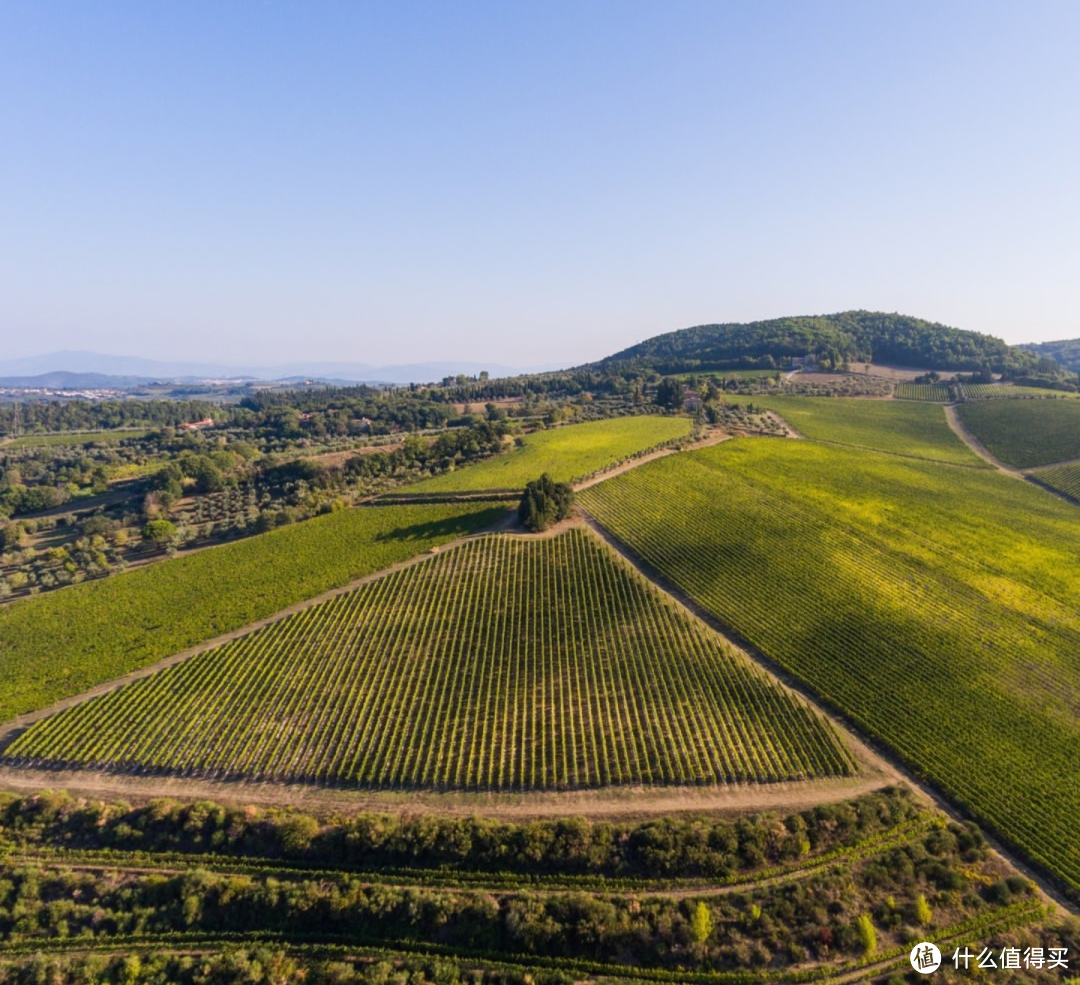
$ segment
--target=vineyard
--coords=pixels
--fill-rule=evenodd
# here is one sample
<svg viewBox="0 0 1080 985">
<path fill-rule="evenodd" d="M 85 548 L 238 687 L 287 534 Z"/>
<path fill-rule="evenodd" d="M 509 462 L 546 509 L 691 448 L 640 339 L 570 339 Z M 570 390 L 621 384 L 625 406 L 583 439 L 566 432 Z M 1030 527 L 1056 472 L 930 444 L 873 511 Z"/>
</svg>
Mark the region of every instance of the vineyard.
<svg viewBox="0 0 1080 985">
<path fill-rule="evenodd" d="M 1040 483 L 1065 494 L 1080 502 L 1080 464 L 1070 464 L 1050 467 L 1031 473 L 1031 477 Z"/>
<path fill-rule="evenodd" d="M 456 505 L 392 507 L 340 511 L 251 538 L 12 603 L 0 609 L 0 722 L 41 707 L 268 616 L 283 608 L 409 558 L 439 544 L 491 525 L 505 515 L 505 506 L 473 503 Z"/>
<path fill-rule="evenodd" d="M 732 630 L 794 673 L 867 731 L 883 739 L 914 767 L 1071 887 L 1080 890 L 1080 847 L 1074 823 L 1080 812 L 1080 618 L 1075 602 L 1080 595 L 1080 535 L 1073 507 L 1003 476 L 804 442 L 737 441 L 651 463 L 580 494 L 583 505 L 636 553 L 706 607 Z"/>
<path fill-rule="evenodd" d="M 390 788 L 537 790 L 624 784 L 688 784 L 784 780 L 850 773 L 850 762 L 826 723 L 628 568 L 596 538 L 576 528 L 557 537 L 535 540 L 496 536 L 479 539 L 306 610 L 238 640 L 36 723 L 3 752 L 6 763 L 45 764 Z"/>
<path fill-rule="evenodd" d="M 770 398 L 763 399 L 762 403 L 779 414 L 806 437 L 915 457 L 977 467 L 986 466 L 958 437 L 949 427 L 941 407 L 923 403 L 851 398 Z"/>
<path fill-rule="evenodd" d="M 1030 468 L 1080 458 L 1080 400 L 1067 399 L 1049 399 L 989 401 L 958 405 L 957 411 L 963 422 L 996 458 L 1020 468 Z"/>
<path fill-rule="evenodd" d="M 1011 384 L 965 384 L 961 387 L 964 398 L 968 400 L 975 400 L 1009 398 L 1014 398 L 1030 396 L 1023 388 L 1019 388 Z"/>
<path fill-rule="evenodd" d="M 894 394 L 897 399 L 906 400 L 946 403 L 955 399 L 952 387 L 948 384 L 943 383 L 931 384 L 920 384 L 908 382 L 898 382 L 895 388 Z"/>
<path fill-rule="evenodd" d="M 642 451 L 689 434 L 692 426 L 690 419 L 647 416 L 630 416 L 555 428 L 530 434 L 523 438 L 521 446 L 495 458 L 409 487 L 409 492 L 461 492 L 507 488 L 520 489 L 529 481 L 546 472 L 557 481 L 570 481 L 616 463 Z"/>
</svg>

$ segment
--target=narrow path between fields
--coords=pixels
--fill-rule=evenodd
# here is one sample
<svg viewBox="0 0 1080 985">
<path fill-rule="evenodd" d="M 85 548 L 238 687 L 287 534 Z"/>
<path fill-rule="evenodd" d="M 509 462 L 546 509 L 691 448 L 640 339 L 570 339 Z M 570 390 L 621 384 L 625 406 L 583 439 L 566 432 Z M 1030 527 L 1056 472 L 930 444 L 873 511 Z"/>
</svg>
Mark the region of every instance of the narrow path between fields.
<svg viewBox="0 0 1080 985">
<path fill-rule="evenodd" d="M 957 413 L 955 404 L 946 404 L 943 409 L 949 426 L 953 431 L 969 448 L 976 455 L 1002 473 L 1021 480 L 1025 478 L 1023 472 L 1003 462 L 992 454 L 964 424 Z"/>
</svg>

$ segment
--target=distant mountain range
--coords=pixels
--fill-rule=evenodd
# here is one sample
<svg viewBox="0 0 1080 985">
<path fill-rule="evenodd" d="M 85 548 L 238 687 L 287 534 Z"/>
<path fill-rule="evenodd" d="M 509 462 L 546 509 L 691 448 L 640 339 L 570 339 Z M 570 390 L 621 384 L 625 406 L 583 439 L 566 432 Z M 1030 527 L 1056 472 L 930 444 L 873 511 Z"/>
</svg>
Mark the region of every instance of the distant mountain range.
<svg viewBox="0 0 1080 985">
<path fill-rule="evenodd" d="M 0 386 L 70 388 L 133 387 L 156 381 L 225 380 L 262 380 L 269 381 L 315 379 L 344 383 L 372 382 L 401 384 L 431 382 L 459 374 L 474 375 L 486 370 L 494 377 L 511 376 L 555 367 L 518 368 L 499 364 L 468 361 L 444 361 L 388 366 L 376 366 L 362 363 L 302 362 L 272 366 L 219 364 L 200 362 L 170 362 L 81 351 L 64 351 L 38 356 L 0 360 Z"/>
</svg>

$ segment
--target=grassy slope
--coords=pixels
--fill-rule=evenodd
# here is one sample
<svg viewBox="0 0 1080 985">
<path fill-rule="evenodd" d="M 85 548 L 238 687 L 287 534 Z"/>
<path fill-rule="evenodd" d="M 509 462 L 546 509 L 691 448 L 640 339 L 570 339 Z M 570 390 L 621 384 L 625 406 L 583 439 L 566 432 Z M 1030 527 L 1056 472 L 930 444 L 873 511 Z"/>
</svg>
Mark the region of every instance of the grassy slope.
<svg viewBox="0 0 1080 985">
<path fill-rule="evenodd" d="M 10 604 L 0 610 L 0 721 L 77 693 L 220 634 L 236 629 L 285 607 L 422 552 L 431 546 L 492 524 L 506 509 L 475 505 L 388 507 L 344 511 L 102 580 L 85 583 Z"/>
<path fill-rule="evenodd" d="M 762 404 L 777 412 L 806 437 L 932 460 L 979 467 L 989 467 L 971 451 L 949 427 L 942 407 L 931 403 L 890 400 L 871 400 L 855 398 L 770 398 L 762 399 Z"/>
<path fill-rule="evenodd" d="M 996 457 L 1019 468 L 1027 468 L 1080 458 L 1080 401 L 1069 399 L 1048 399 L 1044 400 L 1017 400 L 983 401 L 958 405 L 957 411 L 963 422 Z"/>
<path fill-rule="evenodd" d="M 618 461 L 636 452 L 689 433 L 693 424 L 687 418 L 634 416 L 561 427 L 526 435 L 523 447 L 490 460 L 409 487 L 408 492 L 453 492 L 522 487 L 529 481 L 548 471 L 556 481 L 568 481 Z"/>
<path fill-rule="evenodd" d="M 1080 889 L 1080 847 L 1074 824 L 1080 813 L 1080 593 L 1080 535 L 1074 508 L 1004 476 L 804 442 L 741 441 L 649 464 L 581 494 L 583 504 L 640 554 L 737 631 L 900 752 L 913 765 L 1068 882 Z"/>
<path fill-rule="evenodd" d="M 280 780 L 358 783 L 366 787 L 478 789 L 560 789 L 628 783 L 752 782 L 849 773 L 849 764 L 827 725 L 613 557 L 607 546 L 579 529 L 548 539 L 483 538 L 381 579 L 165 671 L 39 722 L 17 740 L 7 753 L 69 764 L 122 764 Z"/>
</svg>

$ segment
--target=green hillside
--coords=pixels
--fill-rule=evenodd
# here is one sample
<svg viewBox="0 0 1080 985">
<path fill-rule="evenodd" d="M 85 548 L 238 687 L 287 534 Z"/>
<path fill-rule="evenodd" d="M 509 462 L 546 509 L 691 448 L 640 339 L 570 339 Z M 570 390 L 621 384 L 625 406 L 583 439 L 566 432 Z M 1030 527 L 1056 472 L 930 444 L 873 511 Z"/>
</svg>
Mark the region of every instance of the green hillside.
<svg viewBox="0 0 1080 985">
<path fill-rule="evenodd" d="M 645 560 L 732 628 L 900 753 L 912 766 L 1070 885 L 1080 891 L 1080 849 L 1074 822 L 1080 814 L 1080 619 L 1075 602 L 1080 595 L 1080 533 L 1075 508 L 1033 487 L 997 474 L 810 442 L 737 439 L 716 447 L 653 462 L 581 493 L 582 504 Z"/>
<path fill-rule="evenodd" d="M 1036 356 L 1012 347 L 994 337 L 902 315 L 862 311 L 850 311 L 830 315 L 783 318 L 760 322 L 703 325 L 662 334 L 612 355 L 597 364 L 604 368 L 651 368 L 662 373 L 734 368 L 788 366 L 791 358 L 815 355 L 821 364 L 832 368 L 848 361 L 871 360 L 883 363 L 943 370 L 977 370 L 989 365 L 995 372 L 1035 369 L 1038 361 Z"/>
<path fill-rule="evenodd" d="M 408 492 L 462 492 L 495 489 L 517 489 L 546 472 L 557 481 L 571 481 L 659 444 L 689 434 L 692 424 L 687 417 L 630 416 L 560 427 L 526 435 L 518 448 L 488 460 L 410 486 Z"/>
<path fill-rule="evenodd" d="M 1080 458 L 1080 400 L 1065 398 L 1015 401 L 987 401 L 963 403 L 957 407 L 957 412 L 966 427 L 999 459 L 1018 468 L 1031 468 Z"/>
<path fill-rule="evenodd" d="M 942 408 L 936 404 L 907 401 L 834 398 L 765 397 L 754 402 L 777 412 L 802 434 L 809 438 L 889 452 L 895 454 L 976 467 L 989 467 L 971 451 L 949 427 Z"/>
</svg>

